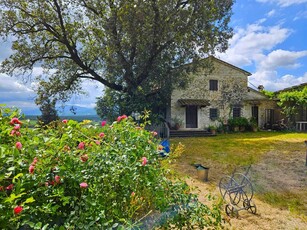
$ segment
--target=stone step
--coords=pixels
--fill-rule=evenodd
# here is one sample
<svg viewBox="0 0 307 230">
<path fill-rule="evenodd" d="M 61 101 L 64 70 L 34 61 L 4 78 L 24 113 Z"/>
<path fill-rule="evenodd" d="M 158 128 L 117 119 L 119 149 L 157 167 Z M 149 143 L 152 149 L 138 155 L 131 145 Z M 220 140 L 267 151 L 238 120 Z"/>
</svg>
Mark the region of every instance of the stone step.
<svg viewBox="0 0 307 230">
<path fill-rule="evenodd" d="M 178 137 L 207 137 L 216 136 L 212 134 L 210 134 L 212 133 L 204 130 L 170 130 L 170 136 L 171 138 Z"/>
</svg>

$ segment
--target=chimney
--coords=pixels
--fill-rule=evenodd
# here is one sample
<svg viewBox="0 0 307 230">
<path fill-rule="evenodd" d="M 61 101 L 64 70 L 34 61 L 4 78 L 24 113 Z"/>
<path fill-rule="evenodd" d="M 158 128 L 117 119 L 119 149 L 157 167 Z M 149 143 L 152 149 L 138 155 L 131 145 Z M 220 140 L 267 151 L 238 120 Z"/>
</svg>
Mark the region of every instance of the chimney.
<svg viewBox="0 0 307 230">
<path fill-rule="evenodd" d="M 264 86 L 263 85 L 259 85 L 258 88 L 259 92 L 260 91 L 264 90 Z"/>
</svg>

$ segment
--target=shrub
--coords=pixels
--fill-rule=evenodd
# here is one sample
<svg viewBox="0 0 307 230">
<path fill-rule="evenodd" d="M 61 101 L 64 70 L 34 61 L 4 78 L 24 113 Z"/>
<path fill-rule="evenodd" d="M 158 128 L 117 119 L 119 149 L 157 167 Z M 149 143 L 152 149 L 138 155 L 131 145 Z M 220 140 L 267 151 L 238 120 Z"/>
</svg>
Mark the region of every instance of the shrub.
<svg viewBox="0 0 307 230">
<path fill-rule="evenodd" d="M 137 127 L 130 117 L 122 116 L 110 125 L 94 125 L 89 121 L 77 122 L 72 120 L 53 123 L 43 128 L 28 128 L 26 123 L 20 124 L 17 112 L 12 112 L 0 107 L 0 162 L 1 166 L 0 177 L 0 229 L 103 229 L 112 228 L 125 229 L 138 226 L 142 227 L 141 219 L 152 212 L 159 213 L 173 213 L 163 221 L 158 222 L 160 226 L 191 226 L 203 228 L 205 226 L 218 226 L 222 223 L 219 208 L 210 209 L 206 206 L 198 202 L 197 197 L 190 193 L 189 187 L 184 183 L 175 179 L 169 180 L 167 172 L 161 165 L 161 160 L 157 151 L 158 143 L 154 132 L 148 132 L 143 127 Z M 18 130 L 19 136 L 13 130 Z"/>
<path fill-rule="evenodd" d="M 234 117 L 236 118 L 232 118 L 228 120 L 228 123 L 231 129 L 233 130 L 235 126 L 236 127 L 241 127 L 248 128 L 249 123 L 247 118 L 243 117 Z"/>
</svg>

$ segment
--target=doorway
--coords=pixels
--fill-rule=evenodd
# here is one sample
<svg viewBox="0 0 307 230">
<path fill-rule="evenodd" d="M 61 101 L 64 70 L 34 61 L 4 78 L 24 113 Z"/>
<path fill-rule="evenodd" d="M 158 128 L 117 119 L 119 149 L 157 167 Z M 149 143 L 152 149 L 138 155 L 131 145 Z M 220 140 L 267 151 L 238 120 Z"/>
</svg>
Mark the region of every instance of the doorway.
<svg viewBox="0 0 307 230">
<path fill-rule="evenodd" d="M 198 110 L 197 111 L 197 106 L 192 106 L 193 105 L 189 106 L 186 106 L 186 128 L 198 128 L 198 118 L 197 114 Z"/>
</svg>

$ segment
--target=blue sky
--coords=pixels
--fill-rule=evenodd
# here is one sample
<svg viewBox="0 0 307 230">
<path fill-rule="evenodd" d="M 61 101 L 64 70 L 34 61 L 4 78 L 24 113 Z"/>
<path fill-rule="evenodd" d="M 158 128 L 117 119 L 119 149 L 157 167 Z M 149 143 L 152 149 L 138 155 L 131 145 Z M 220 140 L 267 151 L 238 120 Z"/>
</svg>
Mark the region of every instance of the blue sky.
<svg viewBox="0 0 307 230">
<path fill-rule="evenodd" d="M 307 0 L 237 0 L 234 5 L 231 25 L 234 29 L 234 35 L 230 41 L 230 48 L 224 53 L 216 54 L 219 58 L 252 73 L 249 78 L 250 86 L 264 85 L 265 89 L 272 91 L 279 90 L 291 86 L 307 82 Z M 35 86 L 35 82 L 29 83 L 23 83 L 0 73 L 0 104 L 6 103 L 9 106 L 15 106 L 24 109 L 24 111 L 29 111 L 36 107 L 34 101 L 35 94 L 33 90 Z M 91 108 L 95 106 L 95 98 L 100 95 L 104 87 L 95 82 L 84 82 L 84 89 L 89 94 L 75 97 L 67 104 Z M 9 43 L 0 42 L 0 62 L 4 60 L 11 52 Z M 42 68 L 36 67 L 33 71 L 34 76 L 42 73 Z"/>
</svg>

